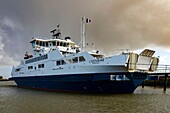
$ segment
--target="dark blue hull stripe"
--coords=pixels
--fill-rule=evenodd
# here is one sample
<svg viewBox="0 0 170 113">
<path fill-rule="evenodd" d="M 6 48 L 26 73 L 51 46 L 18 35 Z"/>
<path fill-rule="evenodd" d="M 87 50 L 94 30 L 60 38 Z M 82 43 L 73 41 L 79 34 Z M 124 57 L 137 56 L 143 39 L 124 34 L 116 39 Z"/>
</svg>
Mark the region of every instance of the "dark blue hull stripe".
<svg viewBox="0 0 170 113">
<path fill-rule="evenodd" d="M 144 78 L 144 77 L 141 79 L 128 80 L 120 81 L 111 81 L 110 78 L 110 74 L 86 74 L 82 75 L 71 75 L 65 76 L 59 75 L 47 76 L 43 76 L 25 77 L 13 77 L 18 86 L 18 87 L 29 88 L 45 90 L 63 91 L 80 92 L 85 92 L 96 93 L 100 92 L 109 93 L 133 93 L 136 88 L 143 82 Z"/>
</svg>

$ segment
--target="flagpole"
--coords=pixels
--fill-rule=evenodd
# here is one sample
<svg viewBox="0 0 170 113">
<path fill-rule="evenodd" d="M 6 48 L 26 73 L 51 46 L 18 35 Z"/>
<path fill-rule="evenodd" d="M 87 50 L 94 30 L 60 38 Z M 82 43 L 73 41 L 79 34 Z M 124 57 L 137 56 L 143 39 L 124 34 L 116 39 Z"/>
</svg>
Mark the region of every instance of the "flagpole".
<svg viewBox="0 0 170 113">
<path fill-rule="evenodd" d="M 83 22 L 83 16 L 81 19 L 81 42 L 80 40 L 81 47 L 81 51 L 83 47 L 82 43 L 83 39 L 83 30 L 82 26 Z"/>
<path fill-rule="evenodd" d="M 86 44 L 85 40 L 86 30 L 86 18 L 84 17 L 83 21 L 84 19 L 83 24 L 83 48 L 85 48 Z"/>
<path fill-rule="evenodd" d="M 86 34 L 85 30 L 86 18 L 84 17 L 82 17 L 81 24 L 81 49 L 83 52 L 83 48 L 85 47 L 85 34 Z"/>
<path fill-rule="evenodd" d="M 86 46 L 85 36 L 86 34 L 86 24 L 91 22 L 91 19 L 84 17 L 82 17 L 81 22 L 81 48 L 82 52 L 83 50 Z"/>
</svg>

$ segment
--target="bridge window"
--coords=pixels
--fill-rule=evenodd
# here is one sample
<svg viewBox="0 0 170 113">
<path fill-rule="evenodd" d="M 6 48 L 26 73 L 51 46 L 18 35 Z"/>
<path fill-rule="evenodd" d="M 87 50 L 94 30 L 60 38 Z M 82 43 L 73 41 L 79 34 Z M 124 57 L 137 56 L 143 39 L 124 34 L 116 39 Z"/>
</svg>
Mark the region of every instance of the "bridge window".
<svg viewBox="0 0 170 113">
<path fill-rule="evenodd" d="M 59 46 L 59 42 L 57 40 L 57 46 Z"/>
<path fill-rule="evenodd" d="M 35 41 L 34 41 L 31 43 L 33 48 L 35 47 Z"/>
<path fill-rule="evenodd" d="M 36 41 L 36 45 L 39 45 L 39 41 Z"/>
<path fill-rule="evenodd" d="M 66 46 L 69 47 L 69 43 L 67 43 Z"/>
<path fill-rule="evenodd" d="M 56 46 L 56 42 L 54 41 L 52 42 L 53 46 Z"/>
<path fill-rule="evenodd" d="M 63 46 L 66 47 L 66 43 L 63 43 Z"/>
<path fill-rule="evenodd" d="M 63 42 L 60 42 L 60 46 L 63 46 Z"/>
<path fill-rule="evenodd" d="M 45 46 L 45 42 L 42 42 L 42 46 Z"/>
<path fill-rule="evenodd" d="M 46 42 L 46 47 L 48 47 L 48 42 Z"/>
<path fill-rule="evenodd" d="M 42 46 L 42 42 L 40 40 L 40 46 Z"/>
</svg>

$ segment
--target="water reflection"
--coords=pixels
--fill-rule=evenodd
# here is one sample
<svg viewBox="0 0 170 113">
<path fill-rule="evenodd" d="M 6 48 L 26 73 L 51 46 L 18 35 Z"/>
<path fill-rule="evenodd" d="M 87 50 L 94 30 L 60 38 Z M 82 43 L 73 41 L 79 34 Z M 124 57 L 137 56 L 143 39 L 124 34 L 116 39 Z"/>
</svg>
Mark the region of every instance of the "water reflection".
<svg viewBox="0 0 170 113">
<path fill-rule="evenodd" d="M 14 87 L 14 84 L 10 82 L 6 83 L 0 83 L 0 108 L 2 113 L 111 113 L 115 112 L 124 113 L 133 113 L 131 112 L 140 113 L 145 113 L 143 112 L 150 113 L 161 113 L 170 112 L 170 106 L 169 102 L 170 98 L 170 89 L 167 89 L 167 93 L 163 93 L 163 88 L 160 88 L 146 87 L 143 89 L 139 86 L 136 91 L 132 94 L 95 94 L 75 93 L 71 93 L 51 92 L 41 91 L 25 89 L 21 89 L 16 87 Z"/>
</svg>

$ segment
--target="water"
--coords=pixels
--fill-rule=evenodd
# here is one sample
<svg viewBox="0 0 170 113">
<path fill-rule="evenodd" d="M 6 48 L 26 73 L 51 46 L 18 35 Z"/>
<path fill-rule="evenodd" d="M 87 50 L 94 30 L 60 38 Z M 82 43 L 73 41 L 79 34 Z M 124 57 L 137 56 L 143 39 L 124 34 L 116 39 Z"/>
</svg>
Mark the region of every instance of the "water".
<svg viewBox="0 0 170 113">
<path fill-rule="evenodd" d="M 167 93 L 163 93 L 163 88 L 160 88 L 146 87 L 143 89 L 139 86 L 136 91 L 132 94 L 95 94 L 73 93 L 68 93 L 40 91 L 27 89 L 16 88 L 14 82 L 10 81 L 7 82 L 0 82 L 0 113 L 170 113 L 170 89 L 167 89 Z"/>
</svg>

